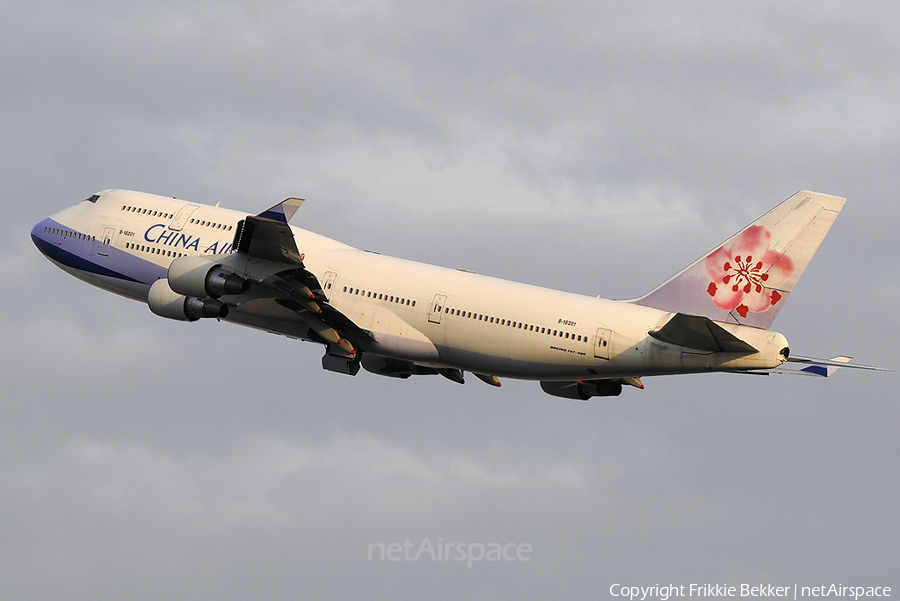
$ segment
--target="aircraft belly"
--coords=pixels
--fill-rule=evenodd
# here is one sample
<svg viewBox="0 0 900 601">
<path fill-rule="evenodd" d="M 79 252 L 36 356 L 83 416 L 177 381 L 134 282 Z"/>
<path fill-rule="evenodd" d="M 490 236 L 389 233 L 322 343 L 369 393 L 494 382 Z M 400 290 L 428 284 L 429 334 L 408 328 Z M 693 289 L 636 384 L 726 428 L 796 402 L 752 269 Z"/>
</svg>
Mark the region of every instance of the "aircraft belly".
<svg viewBox="0 0 900 601">
<path fill-rule="evenodd" d="M 436 361 L 439 357 L 438 348 L 421 332 L 392 311 L 377 306 L 370 310 L 371 317 L 368 321 L 368 329 L 376 339 L 371 350 L 379 354 L 391 357 L 417 361 Z"/>
<path fill-rule="evenodd" d="M 53 263 L 69 274 L 87 283 L 112 293 L 137 301 L 146 302 L 149 286 L 140 282 L 125 280 L 121 278 L 103 275 L 93 272 L 85 271 L 67 266 L 50 259 Z"/>
<path fill-rule="evenodd" d="M 500 377 L 535 380 L 544 379 L 562 379 L 585 378 L 590 377 L 586 365 L 577 365 L 505 358 L 476 351 L 456 348 L 452 349 L 438 345 L 438 349 L 441 357 L 454 357 L 450 360 L 441 360 L 440 365 L 452 367 L 471 372 L 484 373 Z"/>
<path fill-rule="evenodd" d="M 374 333 L 376 341 L 372 346 L 372 351 L 380 355 L 396 358 L 427 363 L 434 362 L 439 359 L 439 350 L 429 341 L 416 340 L 402 335 L 379 333 Z"/>
</svg>

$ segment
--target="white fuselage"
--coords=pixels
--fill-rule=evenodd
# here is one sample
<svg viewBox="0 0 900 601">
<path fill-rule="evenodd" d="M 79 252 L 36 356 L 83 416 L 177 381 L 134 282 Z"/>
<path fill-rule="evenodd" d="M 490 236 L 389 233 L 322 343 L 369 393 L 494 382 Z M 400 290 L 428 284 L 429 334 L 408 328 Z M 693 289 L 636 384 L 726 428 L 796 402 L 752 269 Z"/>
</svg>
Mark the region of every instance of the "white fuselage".
<svg viewBox="0 0 900 601">
<path fill-rule="evenodd" d="M 776 368 L 783 360 L 780 351 L 788 345 L 782 335 L 768 330 L 720 322 L 720 326 L 760 351 L 750 355 L 697 351 L 656 340 L 647 334 L 662 327 L 674 314 L 631 303 L 583 296 L 365 252 L 305 230 L 291 227 L 305 266 L 321 283 L 330 304 L 376 338 L 371 353 L 436 367 L 449 367 L 477 373 L 536 380 L 568 380 L 630 377 L 661 374 Z M 60 267 L 91 284 L 145 302 L 151 283 L 165 276 L 172 261 L 181 256 L 225 255 L 231 252 L 235 226 L 246 213 L 137 192 L 109 191 L 56 214 L 36 225 L 32 233 L 40 249 Z M 225 299 L 232 307 L 226 320 L 300 338 L 308 331 L 295 312 L 251 291 L 246 295 Z"/>
</svg>

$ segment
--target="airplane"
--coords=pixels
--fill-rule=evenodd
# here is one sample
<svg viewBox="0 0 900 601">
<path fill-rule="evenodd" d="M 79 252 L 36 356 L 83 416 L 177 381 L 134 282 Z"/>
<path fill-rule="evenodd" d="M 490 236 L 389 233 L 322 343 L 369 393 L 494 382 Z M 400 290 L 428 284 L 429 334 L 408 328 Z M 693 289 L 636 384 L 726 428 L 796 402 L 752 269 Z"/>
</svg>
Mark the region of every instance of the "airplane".
<svg viewBox="0 0 900 601">
<path fill-rule="evenodd" d="M 437 374 L 463 384 L 465 371 L 498 388 L 501 378 L 536 380 L 549 395 L 578 400 L 621 394 L 624 385 L 644 389 L 642 377 L 706 372 L 779 373 L 826 376 L 839 367 L 878 368 L 850 363 L 846 356 L 829 360 L 792 356 L 785 335 L 768 329 L 847 200 L 841 197 L 801 190 L 646 295 L 628 300 L 612 300 L 569 293 L 363 251 L 288 224 L 304 201 L 291 197 L 257 215 L 136 191 L 106 190 L 37 223 L 31 233 L 34 244 L 51 262 L 77 278 L 118 295 L 144 302 L 157 316 L 186 322 L 213 318 L 324 345 L 323 369 L 355 377 L 360 369 L 395 378 Z"/>
</svg>

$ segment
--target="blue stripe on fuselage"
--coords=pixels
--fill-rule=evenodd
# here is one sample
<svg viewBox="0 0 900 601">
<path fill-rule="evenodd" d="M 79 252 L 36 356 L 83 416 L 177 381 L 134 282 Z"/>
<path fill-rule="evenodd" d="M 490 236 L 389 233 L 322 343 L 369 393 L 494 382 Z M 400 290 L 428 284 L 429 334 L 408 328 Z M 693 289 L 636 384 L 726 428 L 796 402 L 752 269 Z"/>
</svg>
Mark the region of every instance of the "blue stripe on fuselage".
<svg viewBox="0 0 900 601">
<path fill-rule="evenodd" d="M 45 233 L 54 229 L 77 233 L 71 228 L 62 225 L 49 218 L 40 222 L 32 229 L 31 236 L 36 247 L 47 257 L 60 264 L 80 271 L 131 282 L 148 284 L 159 278 L 166 276 L 166 269 L 150 262 L 133 256 L 118 249 L 109 246 L 109 256 L 102 256 L 95 254 L 98 242 Z M 109 264 L 109 267 L 99 264 L 100 260 Z M 50 241 L 57 238 L 60 241 Z"/>
</svg>

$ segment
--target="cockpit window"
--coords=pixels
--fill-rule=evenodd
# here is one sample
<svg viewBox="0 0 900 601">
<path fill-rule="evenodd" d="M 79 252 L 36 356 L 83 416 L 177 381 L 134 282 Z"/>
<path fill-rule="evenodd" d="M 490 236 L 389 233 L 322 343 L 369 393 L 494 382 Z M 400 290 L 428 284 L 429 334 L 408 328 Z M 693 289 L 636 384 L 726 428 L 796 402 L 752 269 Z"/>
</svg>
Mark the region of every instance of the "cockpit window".
<svg viewBox="0 0 900 601">
<path fill-rule="evenodd" d="M 89 197 L 84 200 L 88 202 L 95 203 L 99 199 L 99 195 L 96 194 Z"/>
</svg>

